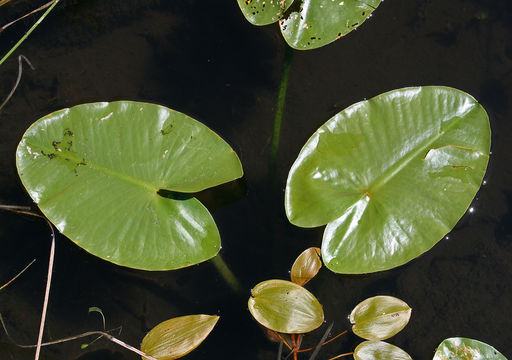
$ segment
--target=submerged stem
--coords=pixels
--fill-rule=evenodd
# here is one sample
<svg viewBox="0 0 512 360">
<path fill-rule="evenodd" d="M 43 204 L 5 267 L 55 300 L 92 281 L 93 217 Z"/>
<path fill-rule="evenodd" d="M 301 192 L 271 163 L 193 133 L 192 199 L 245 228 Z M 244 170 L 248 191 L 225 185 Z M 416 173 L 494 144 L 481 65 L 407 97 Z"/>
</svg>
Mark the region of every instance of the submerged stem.
<svg viewBox="0 0 512 360">
<path fill-rule="evenodd" d="M 287 45 L 286 47 L 281 74 L 280 86 L 278 96 L 276 110 L 274 118 L 273 131 L 272 136 L 269 169 L 269 176 L 272 188 L 274 188 L 276 181 L 276 167 L 279 148 L 281 127 L 284 107 L 289 76 L 290 67 L 293 54 L 293 49 Z"/>
<path fill-rule="evenodd" d="M 214 257 L 211 260 L 213 264 L 217 269 L 220 274 L 230 288 L 237 294 L 242 295 L 242 288 L 239 281 L 232 271 L 229 268 L 223 259 L 220 254 L 219 254 Z"/>
<path fill-rule="evenodd" d="M 8 52 L 0 61 L 0 65 L 20 46 L 23 42 L 33 31 L 44 19 L 52 10 L 58 3 L 61 0 L 54 0 L 53 4 L 48 8 L 36 22 L 26 33 Z"/>
<path fill-rule="evenodd" d="M 338 355 L 327 360 L 332 360 L 347 356 L 355 354 L 352 352 L 348 353 L 346 353 Z"/>
</svg>

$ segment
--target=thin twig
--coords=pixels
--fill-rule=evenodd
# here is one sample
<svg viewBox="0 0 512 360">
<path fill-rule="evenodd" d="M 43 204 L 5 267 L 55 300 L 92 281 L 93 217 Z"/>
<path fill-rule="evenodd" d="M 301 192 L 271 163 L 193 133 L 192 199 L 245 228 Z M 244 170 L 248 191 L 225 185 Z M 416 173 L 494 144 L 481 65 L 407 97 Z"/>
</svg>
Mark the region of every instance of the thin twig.
<svg viewBox="0 0 512 360">
<path fill-rule="evenodd" d="M 349 332 L 346 330 L 341 333 L 337 335 L 329 340 L 321 344 L 321 346 L 323 346 L 335 340 L 341 336 Z M 315 348 L 311 348 L 300 350 L 298 351 L 301 352 L 305 352 L 310 351 L 316 348 L 315 346 Z"/>
<path fill-rule="evenodd" d="M 30 207 L 25 206 L 11 205 L 0 205 L 0 210 L 5 210 L 16 213 L 29 215 L 37 217 L 44 219 L 46 219 L 45 217 L 39 214 L 32 211 Z"/>
<path fill-rule="evenodd" d="M 280 333 L 276 332 L 276 333 L 281 340 L 287 347 L 291 352 L 292 348 L 288 343 L 284 337 L 282 337 L 282 335 Z"/>
<path fill-rule="evenodd" d="M 10 26 L 23 19 L 33 14 L 43 10 L 48 7 L 51 6 L 54 1 L 55 0 L 53 0 L 32 11 L 5 25 L 0 28 L 0 33 L 6 29 Z M 0 2 L 0 6 L 2 5 Z"/>
<path fill-rule="evenodd" d="M 1 314 L 0 315 L 0 321 L 7 336 L 16 346 L 23 348 L 33 348 L 38 346 L 42 347 L 45 346 L 54 345 L 87 337 L 94 335 L 100 335 L 100 337 L 104 337 L 108 340 L 113 342 L 149 360 L 157 360 L 157 359 L 126 343 L 114 337 L 108 333 L 103 331 L 91 331 L 87 332 L 77 335 L 64 338 L 49 342 L 42 343 L 37 345 L 24 345 L 16 343 L 11 337 L 8 332 L 5 323 Z"/>
<path fill-rule="evenodd" d="M 19 210 L 30 211 L 31 209 L 32 208 L 28 206 L 10 205 L 4 205 L 0 204 L 0 209 L 8 210 L 12 211 L 15 210 Z"/>
<path fill-rule="evenodd" d="M 314 360 L 319 352 L 322 346 L 326 344 L 325 341 L 327 337 L 332 329 L 334 324 L 334 322 L 331 322 L 331 323 L 325 332 L 318 344 L 314 349 L 314 350 L 309 359 L 310 360 Z"/>
<path fill-rule="evenodd" d="M 44 299 L 39 332 L 36 350 L 35 356 L 35 360 L 39 359 L 40 350 L 42 342 L 42 338 L 44 329 L 46 315 L 49 298 L 50 289 L 52 276 L 55 253 L 55 234 L 53 226 L 49 220 L 46 220 L 51 230 L 51 237 L 52 239 L 50 253 L 48 269 L 47 280 Z"/>
<path fill-rule="evenodd" d="M 281 360 L 283 347 L 283 342 L 280 342 L 279 344 L 277 356 L 277 360 Z"/>
<path fill-rule="evenodd" d="M 25 272 L 36 260 L 37 259 L 33 259 L 28 265 L 15 276 L 10 280 L 6 283 L 0 287 L 0 291 L 2 290 L 10 284 Z"/>
<path fill-rule="evenodd" d="M 44 19 L 52 10 L 58 3 L 61 0 L 53 0 L 53 2 L 51 6 L 46 10 L 36 22 L 19 41 L 11 48 L 8 52 L 0 61 L 0 65 L 16 50 L 33 31 Z"/>
<path fill-rule="evenodd" d="M 355 353 L 351 352 L 350 353 L 346 353 L 338 355 L 327 360 L 332 360 L 340 358 L 346 356 L 352 355 Z"/>
<path fill-rule="evenodd" d="M 17 79 L 14 86 L 11 91 L 3 102 L 0 106 L 0 110 L 2 109 L 11 98 L 16 90 L 20 82 L 22 74 L 23 69 L 22 64 L 22 60 L 25 60 L 26 62 L 32 70 L 35 70 L 30 61 L 23 55 L 19 55 L 18 58 L 18 74 Z"/>
<path fill-rule="evenodd" d="M 11 211 L 16 213 L 20 213 L 38 217 L 45 219 L 50 228 L 51 232 L 51 239 L 52 239 L 50 251 L 48 270 L 46 287 L 40 326 L 35 356 L 35 360 L 39 359 L 40 350 L 41 346 L 44 327 L 46 315 L 52 276 L 54 259 L 55 255 L 55 232 L 53 226 L 50 221 L 43 216 L 36 213 L 30 211 L 20 210 L 21 206 L 3 205 L 0 208 L 1 209 Z"/>
</svg>

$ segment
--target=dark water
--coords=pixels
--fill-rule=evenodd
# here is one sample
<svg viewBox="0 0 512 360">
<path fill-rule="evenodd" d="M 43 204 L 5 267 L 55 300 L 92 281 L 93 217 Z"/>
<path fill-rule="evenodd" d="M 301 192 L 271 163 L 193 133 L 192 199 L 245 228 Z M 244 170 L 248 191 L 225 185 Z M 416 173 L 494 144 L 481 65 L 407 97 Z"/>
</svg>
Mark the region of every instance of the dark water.
<svg viewBox="0 0 512 360">
<path fill-rule="evenodd" d="M 38 118 L 54 110 L 86 102 L 126 99 L 159 103 L 195 117 L 223 136 L 240 155 L 245 171 L 244 180 L 213 195 L 215 202 L 225 202 L 213 213 L 223 240 L 222 256 L 242 282 L 246 295 L 239 297 L 228 288 L 209 262 L 178 271 L 149 273 L 122 268 L 92 257 L 63 237 L 59 237 L 45 339 L 51 340 L 102 327 L 100 318 L 86 312 L 90 306 L 99 306 L 107 317 L 107 328 L 122 326 L 121 339 L 136 346 L 151 327 L 170 317 L 195 313 L 219 314 L 222 318 L 211 335 L 188 359 L 275 359 L 276 346 L 266 340 L 246 309 L 250 288 L 264 279 L 285 278 L 294 259 L 305 247 L 319 246 L 323 229 L 305 230 L 288 224 L 282 207 L 283 195 L 275 196 L 268 190 L 268 157 L 273 115 L 285 46 L 276 26 L 255 27 L 246 22 L 234 1 L 158 0 L 93 1 L 64 0 L 16 53 L 26 55 L 37 69 L 24 71 L 19 90 L 0 114 L 0 203 L 30 205 L 31 201 L 18 180 L 14 160 L 16 146 L 26 128 Z M 414 310 L 409 326 L 389 341 L 407 351 L 414 359 L 431 359 L 436 346 L 445 338 L 453 336 L 471 337 L 491 344 L 509 358 L 512 333 L 512 172 L 511 168 L 512 8 L 509 0 L 388 0 L 379 7 L 372 18 L 354 33 L 324 48 L 294 54 L 284 117 L 278 173 L 279 188 L 284 188 L 287 172 L 304 142 L 321 124 L 348 105 L 395 88 L 418 85 L 446 85 L 462 89 L 480 100 L 490 115 L 493 134 L 493 150 L 486 180 L 474 203 L 475 212 L 465 215 L 453 232 L 430 251 L 399 269 L 363 276 L 339 276 L 324 269 L 309 287 L 323 303 L 327 321 L 335 321 L 334 332 L 348 328 L 347 316 L 356 304 L 370 295 L 389 294 L 405 300 Z M 0 308 L 12 337 L 21 343 L 36 343 L 49 248 L 48 228 L 40 221 L 4 212 L 0 217 L 0 283 L 6 281 L 35 257 L 38 261 L 19 279 L 0 294 Z M 135 359 L 139 357 L 102 339 L 81 351 L 79 341 L 43 349 L 43 359 Z M 0 68 L 0 95 L 5 97 L 15 80 L 18 66 L 14 56 Z M 0 50 L 4 53 L 34 21 L 35 17 L 0 33 Z M 33 351 L 16 349 L 2 332 L 0 336 L 0 359 L 32 359 Z M 37 6 L 34 1 L 21 1 L 0 8 L 1 25 Z M 320 360 L 353 350 L 360 340 L 350 336 L 323 349 Z M 268 221 L 273 208 L 277 217 Z"/>
</svg>

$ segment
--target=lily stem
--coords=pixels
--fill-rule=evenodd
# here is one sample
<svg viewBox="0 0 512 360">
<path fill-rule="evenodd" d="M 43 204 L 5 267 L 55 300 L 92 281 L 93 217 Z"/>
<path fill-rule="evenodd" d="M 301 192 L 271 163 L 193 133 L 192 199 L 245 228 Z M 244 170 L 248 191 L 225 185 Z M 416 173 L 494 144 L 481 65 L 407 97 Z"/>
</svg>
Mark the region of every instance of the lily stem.
<svg viewBox="0 0 512 360">
<path fill-rule="evenodd" d="M 211 261 L 227 284 L 232 290 L 234 292 L 239 295 L 242 295 L 242 288 L 239 281 L 233 272 L 229 268 L 219 253 L 218 255 L 212 258 Z"/>
<path fill-rule="evenodd" d="M 277 183 L 276 174 L 276 168 L 280 142 L 280 135 L 284 108 L 287 88 L 291 63 L 293 55 L 293 49 L 286 45 L 286 48 L 281 73 L 281 77 L 276 110 L 274 118 L 272 138 L 271 143 L 271 150 L 269 168 L 269 176 L 271 183 L 272 191 Z"/>
</svg>

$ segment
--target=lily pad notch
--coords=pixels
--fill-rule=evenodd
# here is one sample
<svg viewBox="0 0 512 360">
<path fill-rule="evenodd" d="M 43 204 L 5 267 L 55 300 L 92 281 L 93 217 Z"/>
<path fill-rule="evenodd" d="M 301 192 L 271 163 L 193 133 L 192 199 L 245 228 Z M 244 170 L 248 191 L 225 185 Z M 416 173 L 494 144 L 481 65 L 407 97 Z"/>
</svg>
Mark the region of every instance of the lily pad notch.
<svg viewBox="0 0 512 360">
<path fill-rule="evenodd" d="M 482 106 L 468 94 L 456 89 L 439 86 L 427 86 L 398 89 L 355 104 L 340 112 L 319 128 L 305 144 L 289 173 L 285 195 L 286 214 L 291 223 L 303 227 L 315 227 L 326 225 L 322 243 L 322 259 L 328 268 L 337 273 L 360 274 L 390 269 L 408 262 L 431 248 L 453 228 L 469 207 L 482 182 L 488 163 L 490 147 L 490 127 L 488 117 Z"/>
<path fill-rule="evenodd" d="M 171 270 L 196 264 L 214 257 L 220 249 L 220 235 L 211 214 L 192 194 L 243 177 L 242 166 L 238 157 L 231 147 L 218 135 L 201 123 L 184 114 L 159 105 L 128 101 L 116 101 L 85 104 L 54 112 L 36 121 L 24 134 L 16 152 L 18 173 L 25 188 L 47 218 L 65 235 L 85 250 L 103 259 L 124 266 L 146 270 Z"/>
</svg>

